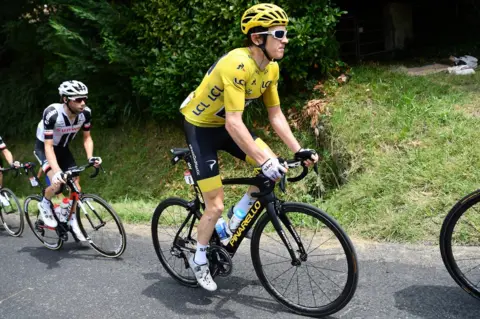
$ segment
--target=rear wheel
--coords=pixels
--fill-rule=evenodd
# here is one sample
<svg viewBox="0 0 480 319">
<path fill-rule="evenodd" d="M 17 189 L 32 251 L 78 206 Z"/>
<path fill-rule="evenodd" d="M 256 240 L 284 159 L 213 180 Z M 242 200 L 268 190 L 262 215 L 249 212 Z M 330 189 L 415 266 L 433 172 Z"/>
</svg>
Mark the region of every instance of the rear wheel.
<svg viewBox="0 0 480 319">
<path fill-rule="evenodd" d="M 170 198 L 161 202 L 155 210 L 152 220 L 152 237 L 155 250 L 160 261 L 167 272 L 175 279 L 186 286 L 195 287 L 198 285 L 197 281 L 193 272 L 189 267 L 187 259 L 190 253 L 194 253 L 196 244 L 198 219 L 191 212 L 188 202 L 179 198 Z"/>
<path fill-rule="evenodd" d="M 254 230 L 251 245 L 251 252 L 254 268 L 261 283 L 270 294 L 282 304 L 297 313 L 310 316 L 325 316 L 337 312 L 347 305 L 353 296 L 358 282 L 357 258 L 353 245 L 348 237 L 335 220 L 319 209 L 309 205 L 298 203 L 286 203 L 281 205 L 281 210 L 278 215 L 286 236 L 291 244 L 299 263 L 294 264 L 288 250 L 273 226 L 270 216 L 266 213 L 260 217 Z"/>
<path fill-rule="evenodd" d="M 59 236 L 56 229 L 52 229 L 47 227 L 43 222 L 40 217 L 40 212 L 38 206 L 42 199 L 40 196 L 28 196 L 25 200 L 24 206 L 25 216 L 26 221 L 30 228 L 37 238 L 41 241 L 43 245 L 49 249 L 54 250 L 60 249 L 63 245 L 63 240 Z"/>
<path fill-rule="evenodd" d="M 91 247 L 104 256 L 113 258 L 121 256 L 126 248 L 126 234 L 120 219 L 114 210 L 105 200 L 98 196 L 93 194 L 83 194 L 77 204 L 77 220 L 80 228 Z"/>
<path fill-rule="evenodd" d="M 17 237 L 21 235 L 23 231 L 24 227 L 24 215 L 22 207 L 14 193 L 10 189 L 4 188 L 0 190 L 0 195 L 2 198 L 0 201 L 0 219 L 6 231 L 12 236 Z"/>
</svg>

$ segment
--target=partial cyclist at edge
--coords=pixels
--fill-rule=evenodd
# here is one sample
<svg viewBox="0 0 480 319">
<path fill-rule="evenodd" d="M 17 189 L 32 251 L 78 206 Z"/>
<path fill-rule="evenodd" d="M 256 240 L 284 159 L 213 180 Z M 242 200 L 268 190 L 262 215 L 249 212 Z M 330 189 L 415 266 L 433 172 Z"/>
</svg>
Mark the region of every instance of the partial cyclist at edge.
<svg viewBox="0 0 480 319">
<path fill-rule="evenodd" d="M 261 167 L 262 173 L 273 181 L 279 179 L 287 170 L 268 146 L 245 126 L 242 117 L 245 107 L 255 99 L 262 97 L 264 105 L 267 109 L 269 121 L 276 133 L 290 150 L 296 154 L 300 152 L 309 159 L 304 163 L 309 166 L 319 161 L 315 150 L 302 148 L 294 136 L 280 107 L 280 101 L 277 87 L 279 79 L 279 65 L 275 60 L 283 59 L 285 47 L 288 43 L 287 33 L 288 17 L 284 10 L 274 4 L 257 4 L 248 9 L 241 18 L 241 29 L 247 38 L 245 47 L 234 49 L 223 56 L 211 66 L 200 84 L 181 105 L 180 110 L 185 117 L 184 126 L 186 140 L 194 162 L 193 173 L 200 189 L 205 203 L 205 211 L 198 225 L 197 244 L 196 253 L 191 255 L 188 261 L 200 286 L 209 291 L 215 291 L 217 286 L 210 274 L 206 254 L 209 240 L 213 233 L 216 223 L 224 210 L 224 192 L 219 172 L 217 151 L 221 150 L 249 163 Z M 259 190 L 252 186 L 233 209 L 248 210 L 254 201 L 250 194 Z"/>
<path fill-rule="evenodd" d="M 12 153 L 8 150 L 7 146 L 3 140 L 1 136 L 0 137 L 0 150 L 5 158 L 5 159 L 11 167 L 19 167 L 20 165 L 19 161 L 14 161 Z M 5 198 L 0 194 L 0 200 L 4 205 L 8 206 L 9 204 L 8 200 Z M 4 173 L 0 172 L 0 190 L 3 186 L 3 174 Z M 2 164 L 2 160 L 0 157 L 0 168 L 2 168 L 3 162 Z"/>
<path fill-rule="evenodd" d="M 61 188 L 62 184 L 67 183 L 64 179 L 64 172 L 76 166 L 75 160 L 69 148 L 69 144 L 81 128 L 83 132 L 83 144 L 89 163 L 93 163 L 96 168 L 102 163 L 101 158 L 93 156 L 94 145 L 90 130 L 91 126 L 91 109 L 85 105 L 88 98 L 88 87 L 80 81 L 64 81 L 59 87 L 60 103 L 51 104 L 43 112 L 43 116 L 37 127 L 35 148 L 34 153 L 44 172 L 52 184 L 46 188 L 42 200 L 38 205 L 41 218 L 46 226 L 53 228 L 57 227 L 57 222 L 53 215 L 51 199 Z M 75 234 L 80 241 L 86 240 L 79 227 L 75 215 L 72 214 L 70 224 Z M 79 177 L 75 177 L 75 183 L 80 190 Z"/>
</svg>

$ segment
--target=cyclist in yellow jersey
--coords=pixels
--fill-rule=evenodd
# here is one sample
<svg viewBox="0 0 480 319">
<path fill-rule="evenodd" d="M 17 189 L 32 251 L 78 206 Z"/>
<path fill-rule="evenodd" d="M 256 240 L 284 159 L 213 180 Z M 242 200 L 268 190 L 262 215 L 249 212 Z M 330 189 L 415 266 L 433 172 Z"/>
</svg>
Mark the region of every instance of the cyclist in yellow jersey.
<svg viewBox="0 0 480 319">
<path fill-rule="evenodd" d="M 310 160 L 305 164 L 310 165 L 319 160 L 315 150 L 303 149 L 293 135 L 280 106 L 277 88 L 279 77 L 279 65 L 274 61 L 283 58 L 285 47 L 288 43 L 286 27 L 288 23 L 288 18 L 284 10 L 273 4 L 259 4 L 253 6 L 244 13 L 241 20 L 241 31 L 247 35 L 248 47 L 235 49 L 227 53 L 211 66 L 198 88 L 187 97 L 179 109 L 185 118 L 184 126 L 187 143 L 191 151 L 194 164 L 193 172 L 203 196 L 206 208 L 198 226 L 197 249 L 188 261 L 200 285 L 207 290 L 214 291 L 217 287 L 209 272 L 206 250 L 217 221 L 224 210 L 224 193 L 219 173 L 217 151 L 222 150 L 254 165 L 260 166 L 264 175 L 274 181 L 287 171 L 267 145 L 247 129 L 242 119 L 243 110 L 253 100 L 261 97 L 268 111 L 269 120 L 274 130 L 292 152 L 310 152 Z M 252 203 L 251 193 L 258 190 L 252 186 L 236 206 L 246 211 Z"/>
</svg>

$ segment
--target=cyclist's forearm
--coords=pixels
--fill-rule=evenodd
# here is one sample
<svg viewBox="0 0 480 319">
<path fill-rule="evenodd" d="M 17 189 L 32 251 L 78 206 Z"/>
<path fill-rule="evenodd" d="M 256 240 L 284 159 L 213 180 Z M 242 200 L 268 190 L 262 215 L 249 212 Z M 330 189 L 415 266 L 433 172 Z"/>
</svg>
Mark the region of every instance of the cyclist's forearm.
<svg viewBox="0 0 480 319">
<path fill-rule="evenodd" d="M 293 153 L 297 152 L 301 147 L 300 145 L 294 136 L 288 123 L 283 113 L 278 111 L 276 114 L 269 116 L 269 120 L 273 128 L 277 134 Z"/>
<path fill-rule="evenodd" d="M 89 159 L 93 156 L 93 152 L 94 146 L 93 139 L 90 137 L 88 137 L 84 139 L 84 146 L 87 157 Z"/>
<path fill-rule="evenodd" d="M 226 121 L 226 129 L 236 144 L 239 146 L 242 151 L 253 159 L 260 165 L 266 162 L 269 158 L 267 154 L 259 148 L 253 139 L 250 133 L 242 121 L 234 121 L 230 122 Z"/>
<path fill-rule="evenodd" d="M 13 157 L 11 153 L 8 149 L 5 149 L 2 151 L 5 158 L 7 162 L 11 165 L 13 162 Z"/>
</svg>

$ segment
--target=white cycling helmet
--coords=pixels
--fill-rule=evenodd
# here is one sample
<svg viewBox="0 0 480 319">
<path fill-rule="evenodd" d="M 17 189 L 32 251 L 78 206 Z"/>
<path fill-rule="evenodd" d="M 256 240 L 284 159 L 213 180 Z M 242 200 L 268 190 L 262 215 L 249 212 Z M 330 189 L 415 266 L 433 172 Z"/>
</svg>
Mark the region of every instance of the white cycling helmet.
<svg viewBox="0 0 480 319">
<path fill-rule="evenodd" d="M 59 91 L 59 95 L 62 96 L 87 96 L 88 94 L 88 90 L 87 86 L 83 83 L 79 81 L 73 80 L 69 81 L 62 82 L 58 89 Z"/>
</svg>

